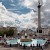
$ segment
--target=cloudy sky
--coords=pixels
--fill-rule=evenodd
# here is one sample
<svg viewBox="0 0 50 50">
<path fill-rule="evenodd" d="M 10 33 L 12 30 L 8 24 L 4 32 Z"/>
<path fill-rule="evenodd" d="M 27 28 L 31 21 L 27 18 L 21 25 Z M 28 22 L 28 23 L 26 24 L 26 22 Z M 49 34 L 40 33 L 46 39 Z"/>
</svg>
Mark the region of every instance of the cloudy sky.
<svg viewBox="0 0 50 50">
<path fill-rule="evenodd" d="M 5 18 L 9 18 L 11 21 L 14 21 L 12 22 L 5 22 L 9 24 L 10 23 L 12 23 L 10 25 L 13 23 L 15 24 L 13 25 L 18 25 L 18 28 L 20 26 L 26 28 L 27 27 L 28 28 L 37 27 L 38 23 L 37 25 L 37 21 L 38 15 L 37 17 L 38 12 L 37 14 L 38 8 L 37 10 L 38 0 L 0 0 L 1 3 L 2 1 L 2 3 L 6 9 L 6 11 L 9 11 L 9 13 L 7 13 L 7 16 L 9 17 L 3 17 Z M 40 1 L 42 5 L 41 10 L 41 20 L 42 18 L 41 22 L 42 20 L 42 25 L 46 25 L 50 26 L 50 0 L 42 0 Z M 12 14 L 13 15 L 10 14 L 11 12 Z M 7 19 L 6 19 L 6 20 L 10 21 Z M 11 19 L 12 19 L 12 20 L 11 20 Z"/>
<path fill-rule="evenodd" d="M 36 10 L 37 8 L 38 0 L 0 0 L 0 2 L 2 2 L 5 7 L 9 10 L 19 14 L 24 14 L 28 13 L 32 10 Z M 44 5 L 46 4 L 46 0 L 42 1 L 44 2 L 43 6 Z"/>
</svg>

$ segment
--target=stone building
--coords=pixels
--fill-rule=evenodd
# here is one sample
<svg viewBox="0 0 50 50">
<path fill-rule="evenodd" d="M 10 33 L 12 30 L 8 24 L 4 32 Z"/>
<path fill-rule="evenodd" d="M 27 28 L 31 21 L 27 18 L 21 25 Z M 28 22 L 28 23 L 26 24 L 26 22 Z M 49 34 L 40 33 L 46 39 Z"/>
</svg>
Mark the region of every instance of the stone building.
<svg viewBox="0 0 50 50">
<path fill-rule="evenodd" d="M 50 27 L 42 27 L 42 32 L 40 33 L 35 32 L 37 33 L 35 34 L 42 35 L 50 35 Z"/>
<path fill-rule="evenodd" d="M 46 35 L 50 35 L 50 27 L 45 27 L 47 28 L 42 28 L 42 34 Z"/>
</svg>

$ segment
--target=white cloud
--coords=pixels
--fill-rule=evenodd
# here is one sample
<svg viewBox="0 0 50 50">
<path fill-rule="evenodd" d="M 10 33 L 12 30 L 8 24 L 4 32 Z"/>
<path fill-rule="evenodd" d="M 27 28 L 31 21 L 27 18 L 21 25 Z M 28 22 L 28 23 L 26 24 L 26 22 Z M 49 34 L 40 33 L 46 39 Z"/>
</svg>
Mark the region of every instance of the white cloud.
<svg viewBox="0 0 50 50">
<path fill-rule="evenodd" d="M 17 6 L 15 4 L 11 4 L 11 6 Z"/>
<path fill-rule="evenodd" d="M 37 9 L 38 1 L 39 0 L 23 0 L 22 5 L 26 6 L 28 8 L 33 9 Z M 43 6 L 45 5 L 46 1 L 47 0 L 42 0 L 40 1 Z"/>
<path fill-rule="evenodd" d="M 32 8 L 33 4 L 33 0 L 24 0 L 22 5 L 26 6 L 28 8 Z"/>
<path fill-rule="evenodd" d="M 12 18 L 11 15 L 12 17 L 11 12 L 7 11 L 7 10 L 4 6 L 4 4 L 3 6 L 1 2 L 0 5 L 1 3 L 0 8 L 0 22 L 2 22 L 4 26 L 4 21 L 7 22 L 5 21 L 9 22 L 10 22 L 10 21 L 14 23 L 15 19 Z M 2 24 L 1 23 L 1 25 L 2 25 Z"/>
</svg>

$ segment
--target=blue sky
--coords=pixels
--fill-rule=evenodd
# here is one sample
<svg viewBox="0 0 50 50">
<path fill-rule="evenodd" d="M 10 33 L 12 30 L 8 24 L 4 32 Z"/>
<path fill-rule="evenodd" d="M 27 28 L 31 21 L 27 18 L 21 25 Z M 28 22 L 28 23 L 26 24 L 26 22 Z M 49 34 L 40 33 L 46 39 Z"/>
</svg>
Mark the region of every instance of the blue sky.
<svg viewBox="0 0 50 50">
<path fill-rule="evenodd" d="M 16 13 L 21 14 L 25 14 L 31 11 L 31 9 L 26 7 L 26 6 L 21 5 L 22 3 L 22 1 L 18 0 L 0 0 L 0 3 L 1 1 L 3 5 L 9 10 Z"/>
</svg>

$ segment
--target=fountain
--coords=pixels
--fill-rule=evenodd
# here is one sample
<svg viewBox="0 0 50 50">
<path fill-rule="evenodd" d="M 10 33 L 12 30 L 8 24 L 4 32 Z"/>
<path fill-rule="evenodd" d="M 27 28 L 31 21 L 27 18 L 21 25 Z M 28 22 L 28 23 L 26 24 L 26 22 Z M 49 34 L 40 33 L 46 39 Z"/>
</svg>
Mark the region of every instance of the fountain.
<svg viewBox="0 0 50 50">
<path fill-rule="evenodd" d="M 20 41 L 23 42 L 31 42 L 32 40 L 27 34 L 26 32 L 25 35 L 21 37 Z"/>
</svg>

